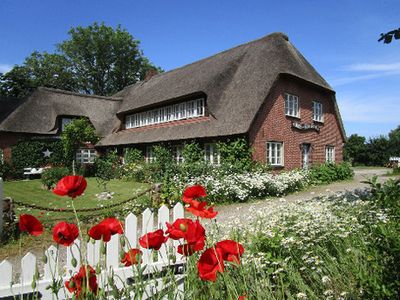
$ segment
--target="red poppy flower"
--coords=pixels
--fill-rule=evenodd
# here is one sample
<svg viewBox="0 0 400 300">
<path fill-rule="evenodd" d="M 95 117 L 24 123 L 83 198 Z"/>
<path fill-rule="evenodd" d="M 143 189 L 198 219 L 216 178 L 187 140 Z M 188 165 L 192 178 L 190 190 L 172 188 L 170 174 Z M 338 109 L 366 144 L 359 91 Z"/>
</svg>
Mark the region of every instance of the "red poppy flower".
<svg viewBox="0 0 400 300">
<path fill-rule="evenodd" d="M 160 249 L 162 244 L 166 242 L 168 239 L 168 237 L 165 237 L 162 229 L 160 229 L 153 232 L 148 233 L 141 237 L 139 240 L 140 245 L 144 248 L 151 249 L 159 250 Z"/>
<path fill-rule="evenodd" d="M 207 202 L 201 202 L 194 200 L 193 199 L 190 203 L 190 206 L 185 209 L 190 212 L 194 215 L 203 218 L 207 218 L 211 219 L 215 217 L 218 213 L 219 212 L 214 212 L 213 207 L 206 208 L 207 204 Z"/>
<path fill-rule="evenodd" d="M 190 204 L 190 203 L 192 200 L 202 198 L 207 196 L 206 191 L 204 187 L 200 185 L 195 185 L 186 188 L 183 193 L 183 198 L 182 198 L 184 202 Z"/>
<path fill-rule="evenodd" d="M 31 215 L 27 214 L 21 214 L 19 218 L 19 229 L 24 232 L 28 232 L 30 234 L 34 236 L 38 236 L 42 234 L 44 229 L 43 230 L 43 226 L 37 218 Z"/>
<path fill-rule="evenodd" d="M 61 196 L 66 196 L 66 195 L 72 198 L 74 198 L 81 195 L 85 190 L 87 186 L 87 182 L 83 176 L 77 176 L 73 175 L 75 176 L 66 176 L 61 179 L 57 184 L 53 192 L 54 193 Z"/>
<path fill-rule="evenodd" d="M 92 239 L 98 240 L 103 239 L 104 242 L 109 242 L 111 238 L 112 235 L 117 234 L 123 234 L 123 225 L 118 219 L 114 218 L 106 218 L 98 224 L 89 229 L 88 234 Z"/>
<path fill-rule="evenodd" d="M 167 227 L 166 234 L 168 234 L 170 239 L 178 240 L 182 238 L 186 238 L 187 233 L 193 225 L 194 222 L 190 219 L 186 218 L 178 218 L 172 225 L 168 222 L 166 223 Z"/>
<path fill-rule="evenodd" d="M 238 300 L 244 300 L 248 297 L 241 295 L 243 296 L 239 296 Z"/>
<path fill-rule="evenodd" d="M 126 266 L 130 266 L 134 264 L 138 264 L 141 256 L 142 255 L 142 251 L 136 248 L 133 248 L 126 252 L 124 257 L 122 258 L 121 263 L 122 263 Z"/>
<path fill-rule="evenodd" d="M 233 262 L 240 264 L 240 257 L 243 255 L 244 251 L 244 247 L 240 244 L 232 240 L 224 240 L 222 241 L 221 241 L 216 244 L 216 248 L 217 248 L 221 249 L 222 257 L 224 261 L 228 261 Z"/>
<path fill-rule="evenodd" d="M 86 266 L 82 265 L 78 273 L 65 282 L 65 285 L 69 292 L 74 293 L 75 297 L 79 299 L 86 299 L 87 293 L 87 287 L 89 287 L 89 291 L 96 295 L 98 290 L 98 286 L 97 282 L 96 273 L 94 269 L 89 265 Z M 78 298 L 81 296 L 83 298 Z"/>
<path fill-rule="evenodd" d="M 53 238 L 56 243 L 66 246 L 70 246 L 78 236 L 79 232 L 78 228 L 75 224 L 71 224 L 66 222 L 59 222 L 54 226 L 53 231 Z"/>
<path fill-rule="evenodd" d="M 190 256 L 194 254 L 194 253 L 203 249 L 205 245 L 205 237 L 201 237 L 200 239 L 193 243 L 187 243 L 182 245 L 178 245 L 177 252 L 182 255 L 186 256 Z"/>
<path fill-rule="evenodd" d="M 217 248 L 209 248 L 203 252 L 197 264 L 198 271 L 199 273 L 199 277 L 203 280 L 216 281 L 218 272 L 224 272 L 224 265 L 221 250 Z"/>
</svg>

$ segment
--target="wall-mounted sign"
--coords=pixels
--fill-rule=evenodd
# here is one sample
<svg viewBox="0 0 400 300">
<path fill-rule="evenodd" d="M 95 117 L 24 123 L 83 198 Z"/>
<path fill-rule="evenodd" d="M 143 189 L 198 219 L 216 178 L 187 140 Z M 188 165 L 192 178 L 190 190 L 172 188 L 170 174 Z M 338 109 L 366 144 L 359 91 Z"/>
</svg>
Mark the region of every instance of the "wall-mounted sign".
<svg viewBox="0 0 400 300">
<path fill-rule="evenodd" d="M 292 125 L 292 127 L 300 130 L 316 130 L 318 133 L 320 130 L 320 126 L 316 125 L 312 123 L 311 124 L 303 123 L 304 124 L 297 122 L 293 122 Z"/>
</svg>

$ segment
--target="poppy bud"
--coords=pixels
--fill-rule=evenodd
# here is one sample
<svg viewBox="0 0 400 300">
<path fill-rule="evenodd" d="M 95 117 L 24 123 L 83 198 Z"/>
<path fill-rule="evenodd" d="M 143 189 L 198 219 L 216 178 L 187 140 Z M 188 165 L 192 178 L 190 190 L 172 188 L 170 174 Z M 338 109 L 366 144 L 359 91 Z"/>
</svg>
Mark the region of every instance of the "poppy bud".
<svg viewBox="0 0 400 300">
<path fill-rule="evenodd" d="M 126 242 L 125 241 L 125 237 L 121 237 L 120 242 L 121 246 L 124 247 L 125 247 Z"/>
<path fill-rule="evenodd" d="M 31 284 L 32 289 L 35 289 L 36 287 L 36 281 L 33 281 Z"/>
<path fill-rule="evenodd" d="M 47 255 L 43 255 L 42 260 L 44 264 L 46 264 L 48 260 Z"/>
<path fill-rule="evenodd" d="M 181 231 L 182 230 L 184 232 L 186 232 L 187 229 L 185 224 L 181 223 L 179 226 Z"/>
<path fill-rule="evenodd" d="M 77 265 L 77 260 L 74 258 L 72 258 L 71 261 L 71 265 L 75 268 Z"/>
<path fill-rule="evenodd" d="M 69 283 L 69 287 L 72 289 L 76 288 L 75 287 L 75 283 L 72 279 Z"/>
</svg>

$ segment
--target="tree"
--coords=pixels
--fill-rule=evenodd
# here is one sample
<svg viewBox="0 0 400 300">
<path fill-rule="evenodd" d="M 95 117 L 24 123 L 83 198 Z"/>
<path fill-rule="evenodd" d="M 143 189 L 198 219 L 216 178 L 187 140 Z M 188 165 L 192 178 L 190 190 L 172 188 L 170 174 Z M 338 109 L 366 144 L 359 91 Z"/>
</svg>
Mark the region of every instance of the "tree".
<svg viewBox="0 0 400 300">
<path fill-rule="evenodd" d="M 366 165 L 375 166 L 382 166 L 386 165 L 389 161 L 390 156 L 388 152 L 389 148 L 389 141 L 387 137 L 382 135 L 381 136 L 372 138 L 369 139 L 366 145 L 365 154 L 366 158 L 365 159 L 365 163 Z"/>
<path fill-rule="evenodd" d="M 390 31 L 386 33 L 381 33 L 381 35 L 379 39 L 378 38 L 378 42 L 381 42 L 383 39 L 383 43 L 388 44 L 392 42 L 393 36 L 396 40 L 399 39 L 400 39 L 400 28 L 398 29 L 397 29 Z"/>
<path fill-rule="evenodd" d="M 75 156 L 76 151 L 84 144 L 87 143 L 95 144 L 99 139 L 98 135 L 96 133 L 94 128 L 90 122 L 85 118 L 80 118 L 74 120 L 70 123 L 66 125 L 64 130 L 61 135 L 61 139 L 63 146 L 65 157 L 68 162 L 72 162 Z"/>
<path fill-rule="evenodd" d="M 132 35 L 120 26 L 114 28 L 101 24 L 95 23 L 87 27 L 80 27 L 72 28 L 69 32 L 69 39 L 57 45 L 57 52 L 53 54 L 34 52 L 27 58 L 21 66 L 16 66 L 9 72 L 0 76 L 0 94 L 7 96 L 24 97 L 37 87 L 42 86 L 90 94 L 105 95 L 111 95 L 136 82 L 143 79 L 149 70 L 154 69 L 161 72 L 160 68 L 156 67 L 145 57 L 139 47 L 139 41 L 134 39 Z"/>
<path fill-rule="evenodd" d="M 365 154 L 366 146 L 365 141 L 366 141 L 365 137 L 357 135 L 358 134 L 353 134 L 349 137 L 348 137 L 347 141 L 344 147 L 344 158 L 345 160 L 350 162 L 354 165 L 361 164 L 365 164 Z"/>
<path fill-rule="evenodd" d="M 400 156 L 400 124 L 399 126 L 391 131 L 390 130 L 389 137 L 389 155 L 392 156 L 396 156 L 396 157 Z"/>
</svg>

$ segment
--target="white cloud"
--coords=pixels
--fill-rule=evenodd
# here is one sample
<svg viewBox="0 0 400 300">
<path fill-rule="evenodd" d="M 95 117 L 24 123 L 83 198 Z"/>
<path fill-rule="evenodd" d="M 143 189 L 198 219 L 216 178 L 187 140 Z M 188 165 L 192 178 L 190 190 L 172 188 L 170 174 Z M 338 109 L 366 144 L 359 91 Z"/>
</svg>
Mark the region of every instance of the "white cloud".
<svg viewBox="0 0 400 300">
<path fill-rule="evenodd" d="M 8 64 L 0 64 L 0 73 L 5 73 L 11 70 L 13 66 Z"/>
<path fill-rule="evenodd" d="M 329 80 L 329 81 L 334 87 L 343 85 L 355 82 L 362 81 L 379 78 L 385 77 L 392 76 L 400 75 L 400 69 L 398 70 L 389 71 L 377 73 L 367 74 L 352 76 L 348 76 L 336 78 Z"/>
<path fill-rule="evenodd" d="M 400 121 L 399 112 L 399 107 L 398 98 L 391 96 L 380 95 L 372 95 L 364 96 L 366 95 L 348 96 L 338 96 L 339 107 L 342 118 L 346 122 L 353 122 L 368 123 L 381 124 L 396 123 Z"/>
<path fill-rule="evenodd" d="M 368 71 L 366 72 L 375 71 L 385 71 L 383 72 L 392 71 L 400 71 L 400 63 L 394 63 L 384 64 L 364 63 L 356 64 L 352 64 L 345 66 L 342 67 L 341 70 L 346 71 L 361 71 L 363 72 Z"/>
</svg>

